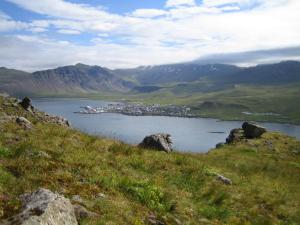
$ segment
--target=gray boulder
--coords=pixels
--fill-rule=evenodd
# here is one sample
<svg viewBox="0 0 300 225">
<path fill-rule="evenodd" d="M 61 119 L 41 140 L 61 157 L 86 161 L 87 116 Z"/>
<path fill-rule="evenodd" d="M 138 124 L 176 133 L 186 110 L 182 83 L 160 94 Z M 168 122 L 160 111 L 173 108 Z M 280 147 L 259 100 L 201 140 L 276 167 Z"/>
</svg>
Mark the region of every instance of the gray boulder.
<svg viewBox="0 0 300 225">
<path fill-rule="evenodd" d="M 52 192 L 46 189 L 41 188 L 36 191 L 32 193 L 22 195 L 20 198 L 23 204 L 22 211 L 17 215 L 4 221 L 0 222 L 1 225 L 77 225 L 77 222 L 73 205 L 71 204 L 69 200 L 58 194 Z"/>
<path fill-rule="evenodd" d="M 139 145 L 140 147 L 145 148 L 149 148 L 167 152 L 167 153 L 173 151 L 172 147 L 172 143 L 171 136 L 170 134 L 157 133 L 159 134 L 153 134 L 149 136 L 146 136 L 143 140 Z"/>
<path fill-rule="evenodd" d="M 242 127 L 244 131 L 246 139 L 247 138 L 257 138 L 259 137 L 267 131 L 266 128 L 263 127 L 251 122 L 244 122 L 242 126 Z"/>
<path fill-rule="evenodd" d="M 242 128 L 237 128 L 232 130 L 226 140 L 226 144 L 228 144 L 240 141 L 249 139 L 258 138 L 267 131 L 266 128 L 263 127 L 251 122 L 244 122 L 242 126 Z"/>
<path fill-rule="evenodd" d="M 32 123 L 30 121 L 23 117 L 17 117 L 16 119 L 16 123 L 22 126 L 26 129 L 31 129 L 32 127 Z"/>
<path fill-rule="evenodd" d="M 240 128 L 236 128 L 236 129 L 231 130 L 229 135 L 226 140 L 227 145 L 228 144 L 239 141 L 245 138 L 244 130 Z"/>
</svg>

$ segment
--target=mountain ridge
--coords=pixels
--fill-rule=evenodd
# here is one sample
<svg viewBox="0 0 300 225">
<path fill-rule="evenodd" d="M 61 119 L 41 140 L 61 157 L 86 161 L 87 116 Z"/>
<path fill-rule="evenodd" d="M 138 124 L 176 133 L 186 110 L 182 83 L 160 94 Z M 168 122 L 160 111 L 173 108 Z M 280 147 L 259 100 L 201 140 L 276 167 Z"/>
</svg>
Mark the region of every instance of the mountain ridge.
<svg viewBox="0 0 300 225">
<path fill-rule="evenodd" d="M 92 66 L 80 63 L 31 73 L 2 67 L 0 69 L 0 90 L 13 95 L 19 95 L 23 94 L 34 95 L 44 94 L 45 96 L 55 94 L 65 95 L 66 94 L 72 94 L 76 95 L 93 93 L 112 94 L 122 94 L 158 93 L 164 90 L 169 90 L 175 93 L 187 94 L 216 91 L 231 88 L 238 84 L 255 85 L 279 85 L 300 82 L 300 62 L 296 61 L 284 61 L 279 63 L 259 65 L 252 67 L 238 67 L 233 65 L 221 64 L 210 64 L 202 65 L 190 63 L 172 64 L 153 66 L 146 66 L 129 69 L 110 69 L 96 65 Z"/>
<path fill-rule="evenodd" d="M 3 68 L 0 69 L 0 90 L 16 95 L 27 94 L 34 94 L 45 93 L 49 94 L 54 93 L 59 93 L 66 94 L 71 92 L 76 93 L 103 92 L 127 92 L 134 85 L 130 82 L 119 78 L 110 72 L 108 69 L 97 66 L 90 66 L 82 64 L 78 64 L 74 65 L 66 66 L 47 70 L 30 73 L 18 70 Z"/>
</svg>

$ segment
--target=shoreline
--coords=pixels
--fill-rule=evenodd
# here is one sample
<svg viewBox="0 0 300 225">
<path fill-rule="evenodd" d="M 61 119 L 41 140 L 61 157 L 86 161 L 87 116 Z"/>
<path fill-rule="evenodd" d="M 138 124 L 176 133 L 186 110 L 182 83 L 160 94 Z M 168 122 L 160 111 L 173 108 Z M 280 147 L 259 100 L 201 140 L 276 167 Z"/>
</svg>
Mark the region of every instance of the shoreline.
<svg viewBox="0 0 300 225">
<path fill-rule="evenodd" d="M 269 119 L 259 119 L 253 118 L 241 117 L 236 119 L 232 118 L 224 118 L 217 116 L 194 115 L 192 116 L 179 116 L 159 114 L 159 115 L 155 114 L 149 115 L 148 114 L 142 115 L 136 115 L 128 114 L 117 112 L 110 112 L 129 116 L 164 116 L 171 117 L 186 118 L 213 119 L 221 121 L 249 121 L 265 123 L 273 123 L 291 125 L 300 126 L 300 122 L 286 121 L 280 121 Z M 55 97 L 47 96 L 43 96 L 35 97 L 37 96 L 33 97 L 32 96 L 32 100 L 41 100 L 50 99 L 48 100 L 59 99 L 61 100 L 66 99 L 66 100 L 70 99 L 74 100 L 75 99 L 87 100 L 100 101 L 108 103 L 119 103 L 123 101 L 119 99 L 104 98 L 106 99 L 92 98 L 87 97 L 61 96 L 53 96 Z M 180 107 L 182 106 L 180 105 L 175 105 Z"/>
</svg>

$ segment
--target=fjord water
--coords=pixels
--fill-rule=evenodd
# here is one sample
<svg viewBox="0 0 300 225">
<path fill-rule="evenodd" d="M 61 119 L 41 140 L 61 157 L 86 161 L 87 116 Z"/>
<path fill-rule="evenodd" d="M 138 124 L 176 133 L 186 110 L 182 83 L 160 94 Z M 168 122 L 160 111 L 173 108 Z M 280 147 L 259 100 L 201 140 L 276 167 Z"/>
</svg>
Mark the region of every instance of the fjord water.
<svg viewBox="0 0 300 225">
<path fill-rule="evenodd" d="M 224 142 L 231 129 L 241 127 L 242 122 L 238 121 L 220 121 L 215 119 L 199 118 L 184 118 L 160 116 L 130 116 L 112 113 L 94 114 L 75 114 L 74 111 L 79 111 L 81 106 L 85 106 L 89 105 L 94 107 L 106 105 L 108 102 L 95 100 L 79 99 L 43 98 L 39 99 L 34 99 L 33 103 L 35 107 L 50 114 L 59 115 L 65 117 L 71 122 L 72 126 L 90 134 L 94 134 L 117 139 L 132 144 L 137 144 L 147 135 L 160 132 L 171 133 L 174 144 L 174 148 L 179 151 L 202 152 L 206 152 L 220 142 Z M 294 136 L 300 139 L 300 126 L 295 125 L 271 123 L 259 123 L 270 130 L 282 132 L 291 136 Z"/>
</svg>

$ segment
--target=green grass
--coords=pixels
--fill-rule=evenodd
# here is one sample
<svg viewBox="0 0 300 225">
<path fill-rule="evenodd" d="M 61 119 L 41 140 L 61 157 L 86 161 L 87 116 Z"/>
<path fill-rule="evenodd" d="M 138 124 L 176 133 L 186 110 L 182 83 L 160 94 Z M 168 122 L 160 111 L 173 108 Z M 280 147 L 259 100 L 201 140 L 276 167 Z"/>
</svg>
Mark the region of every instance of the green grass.
<svg viewBox="0 0 300 225">
<path fill-rule="evenodd" d="M 41 122 L 19 108 L 3 106 L 4 99 L 0 98 L 0 106 L 7 114 L 22 115 L 33 121 L 35 127 L 31 130 L 24 130 L 14 123 L 0 123 L 0 218 L 6 218 L 18 212 L 20 208 L 19 195 L 43 187 L 56 191 L 70 198 L 74 195 L 79 195 L 83 198 L 85 207 L 99 214 L 99 218 L 91 218 L 81 222 L 84 224 L 137 224 L 141 225 L 146 223 L 148 215 L 153 213 L 167 224 L 198 224 L 281 224 L 286 225 L 299 224 L 300 218 L 300 144 L 297 140 L 278 133 L 266 133 L 262 138 L 225 146 L 217 150 L 212 150 L 206 154 L 181 153 L 177 152 L 169 154 L 143 149 L 108 139 L 85 134 L 75 130 Z M 225 185 L 215 179 L 216 172 L 232 179 L 233 185 Z M 99 193 L 104 194 L 105 197 L 99 197 Z M 47 153 L 48 157 L 40 152 Z"/>
</svg>

